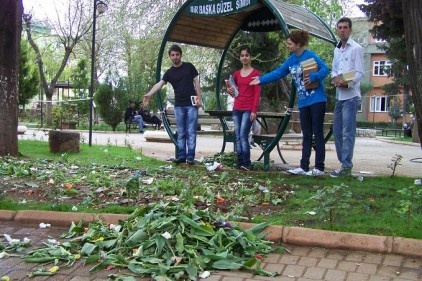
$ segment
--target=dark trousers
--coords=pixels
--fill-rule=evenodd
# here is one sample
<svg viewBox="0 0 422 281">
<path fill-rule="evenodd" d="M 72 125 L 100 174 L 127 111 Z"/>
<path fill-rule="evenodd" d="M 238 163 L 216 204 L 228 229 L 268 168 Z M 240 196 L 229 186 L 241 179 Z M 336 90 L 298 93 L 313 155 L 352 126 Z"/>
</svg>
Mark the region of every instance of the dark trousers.
<svg viewBox="0 0 422 281">
<path fill-rule="evenodd" d="M 147 117 L 143 117 L 144 122 L 152 124 L 156 124 L 156 125 L 160 126 L 162 122 L 157 116 L 149 116 Z"/>
<path fill-rule="evenodd" d="M 300 113 L 300 121 L 302 130 L 303 138 L 302 151 L 301 168 L 306 171 L 310 170 L 309 169 L 311 152 L 312 149 L 313 139 L 315 140 L 315 168 L 321 171 L 324 171 L 325 165 L 325 147 L 323 127 L 324 127 L 324 120 L 326 109 L 326 102 L 321 102 L 305 107 L 299 109 Z"/>
</svg>

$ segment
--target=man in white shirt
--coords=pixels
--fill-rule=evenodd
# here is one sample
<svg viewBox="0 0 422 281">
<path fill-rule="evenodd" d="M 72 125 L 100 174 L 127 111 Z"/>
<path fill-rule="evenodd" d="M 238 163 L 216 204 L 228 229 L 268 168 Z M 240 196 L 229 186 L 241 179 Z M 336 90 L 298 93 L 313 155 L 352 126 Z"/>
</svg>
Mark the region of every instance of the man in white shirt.
<svg viewBox="0 0 422 281">
<path fill-rule="evenodd" d="M 337 156 L 341 164 L 341 168 L 334 171 L 329 175 L 336 177 L 350 175 L 353 165 L 352 161 L 355 141 L 356 129 L 356 115 L 361 102 L 360 82 L 363 77 L 364 71 L 364 53 L 363 48 L 350 37 L 352 30 L 352 22 L 350 18 L 344 17 L 338 20 L 336 28 L 340 41 L 334 51 L 334 55 L 331 74 L 332 82 L 336 88 L 336 102 L 334 112 L 333 131 Z M 345 82 L 341 75 L 349 72 L 354 72 L 354 78 Z"/>
</svg>

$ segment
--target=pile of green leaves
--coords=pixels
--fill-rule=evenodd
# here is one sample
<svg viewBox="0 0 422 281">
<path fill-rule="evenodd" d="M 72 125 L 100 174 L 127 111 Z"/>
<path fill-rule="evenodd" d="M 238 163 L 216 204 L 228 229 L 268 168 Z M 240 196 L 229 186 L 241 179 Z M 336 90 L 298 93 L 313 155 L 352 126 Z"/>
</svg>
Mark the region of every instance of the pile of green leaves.
<svg viewBox="0 0 422 281">
<path fill-rule="evenodd" d="M 100 221 L 90 224 L 86 229 L 80 221 L 77 225 L 73 223 L 68 232 L 62 235 L 68 241 L 58 246 L 70 256 L 80 254 L 85 257 L 85 264 L 95 264 L 90 271 L 119 267 L 128 269 L 128 274 L 124 276 L 110 275 L 111 279 L 126 280 L 135 280 L 132 276 L 150 276 L 156 280 L 197 280 L 199 275 L 209 270 L 248 270 L 256 274 L 267 276 L 274 276 L 278 274 L 261 269 L 261 260 L 263 256 L 280 249 L 272 246 L 272 242 L 263 239 L 266 234 L 261 232 L 267 227 L 269 223 L 261 223 L 247 230 L 242 229 L 229 223 L 224 216 L 212 213 L 208 210 L 200 210 L 178 203 L 158 203 L 136 209 L 126 221 L 120 221 L 118 225 L 108 225 Z M 31 252 L 25 259 L 35 262 L 37 256 L 44 261 L 59 263 L 61 257 L 51 257 L 51 246 Z"/>
</svg>

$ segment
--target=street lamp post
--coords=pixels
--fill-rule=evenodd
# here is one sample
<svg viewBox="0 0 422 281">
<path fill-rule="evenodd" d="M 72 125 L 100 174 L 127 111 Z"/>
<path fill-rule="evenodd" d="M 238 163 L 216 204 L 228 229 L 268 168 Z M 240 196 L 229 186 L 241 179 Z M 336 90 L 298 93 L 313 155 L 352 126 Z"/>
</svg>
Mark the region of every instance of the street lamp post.
<svg viewBox="0 0 422 281">
<path fill-rule="evenodd" d="M 376 98 L 375 100 L 376 95 L 374 94 L 372 97 L 372 101 L 371 105 L 373 112 L 373 121 L 372 119 L 373 123 L 373 128 L 374 126 L 375 116 L 376 102 Z"/>
<path fill-rule="evenodd" d="M 89 146 L 93 145 L 92 144 L 92 137 L 93 117 L 93 101 L 94 89 L 94 85 L 95 67 L 94 69 L 95 61 L 95 55 L 96 27 L 97 9 L 99 15 L 105 12 L 108 8 L 107 4 L 102 1 L 98 0 L 94 0 L 93 14 L 92 37 L 92 42 L 91 65 L 91 78 L 90 85 L 89 100 L 90 104 L 89 109 L 90 110 L 89 117 Z"/>
</svg>

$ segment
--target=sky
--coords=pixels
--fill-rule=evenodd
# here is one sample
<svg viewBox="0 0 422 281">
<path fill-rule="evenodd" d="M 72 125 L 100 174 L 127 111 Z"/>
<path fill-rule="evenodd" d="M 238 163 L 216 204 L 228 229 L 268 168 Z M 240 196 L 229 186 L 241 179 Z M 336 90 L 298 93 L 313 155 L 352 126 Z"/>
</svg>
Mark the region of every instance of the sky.
<svg viewBox="0 0 422 281">
<path fill-rule="evenodd" d="M 56 10 L 56 6 L 58 11 L 62 6 L 63 8 L 63 3 L 68 3 L 66 2 L 70 0 L 22 0 L 22 1 L 24 8 L 24 13 L 28 13 L 30 12 L 38 19 L 44 19 L 48 17 L 49 16 L 55 18 Z"/>
<path fill-rule="evenodd" d="M 350 1 L 355 3 L 355 5 L 353 13 L 354 15 L 352 16 L 359 17 L 363 17 L 364 15 L 364 13 L 357 7 L 356 6 L 356 5 L 361 4 L 365 3 L 364 2 L 364 0 L 352 0 Z"/>
<path fill-rule="evenodd" d="M 59 11 L 61 6 L 71 0 L 22 0 L 24 7 L 24 12 L 27 13 L 31 11 L 36 18 L 41 19 L 47 18 L 48 15 L 53 15 L 53 19 L 56 12 L 56 6 Z M 353 15 L 353 16 L 359 17 L 364 15 L 356 6 Z M 357 4 L 360 4 L 364 2 L 364 0 L 350 0 L 351 3 L 354 2 Z"/>
</svg>

